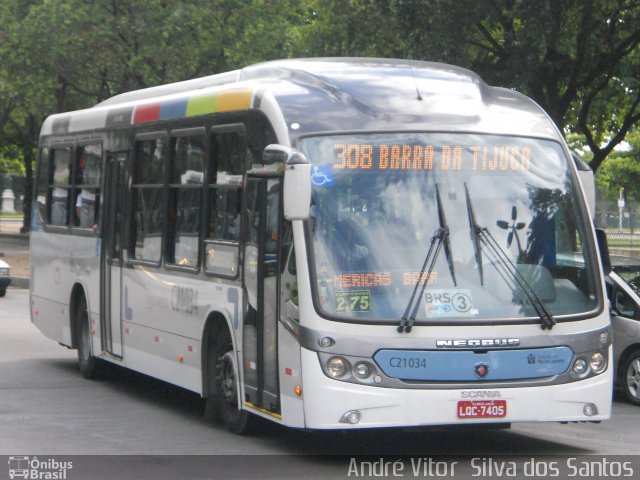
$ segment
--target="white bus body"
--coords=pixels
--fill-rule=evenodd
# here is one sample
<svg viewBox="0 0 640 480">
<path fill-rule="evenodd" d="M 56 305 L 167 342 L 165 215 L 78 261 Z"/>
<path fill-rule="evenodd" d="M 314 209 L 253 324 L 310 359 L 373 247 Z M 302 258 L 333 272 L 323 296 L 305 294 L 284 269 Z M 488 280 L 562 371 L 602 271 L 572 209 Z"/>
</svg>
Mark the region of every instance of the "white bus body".
<svg viewBox="0 0 640 480">
<path fill-rule="evenodd" d="M 268 62 L 234 72 L 120 95 L 88 109 L 50 116 L 42 126 L 31 239 L 31 314 L 33 323 L 49 338 L 78 350 L 81 372 L 91 378 L 103 362 L 115 363 L 197 392 L 207 399 L 208 414 L 238 433 L 246 430 L 255 414 L 292 427 L 318 429 L 389 427 L 471 423 L 599 421 L 610 417 L 612 383 L 610 325 L 593 228 L 569 150 L 548 116 L 528 98 L 509 90 L 489 87 L 472 72 L 442 64 L 374 59 L 320 59 Z"/>
</svg>

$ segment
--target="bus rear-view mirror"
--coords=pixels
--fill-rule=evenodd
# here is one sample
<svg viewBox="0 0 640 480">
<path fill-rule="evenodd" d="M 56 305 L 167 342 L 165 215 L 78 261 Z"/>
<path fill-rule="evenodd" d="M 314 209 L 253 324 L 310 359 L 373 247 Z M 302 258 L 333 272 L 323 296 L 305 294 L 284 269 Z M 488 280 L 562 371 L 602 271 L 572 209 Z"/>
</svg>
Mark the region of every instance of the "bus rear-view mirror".
<svg viewBox="0 0 640 480">
<path fill-rule="evenodd" d="M 311 167 L 305 156 L 300 152 L 291 148 L 279 145 L 270 145 L 265 148 L 263 159 L 264 163 L 283 162 L 285 166 L 283 196 L 284 215 L 287 220 L 304 220 L 309 218 L 311 201 Z"/>
</svg>

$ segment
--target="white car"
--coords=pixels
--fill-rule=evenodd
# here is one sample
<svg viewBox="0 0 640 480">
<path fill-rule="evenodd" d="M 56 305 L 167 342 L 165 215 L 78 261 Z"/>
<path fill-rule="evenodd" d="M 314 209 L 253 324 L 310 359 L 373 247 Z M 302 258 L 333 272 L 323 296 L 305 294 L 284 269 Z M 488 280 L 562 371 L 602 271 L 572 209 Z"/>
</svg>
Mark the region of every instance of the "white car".
<svg viewBox="0 0 640 480">
<path fill-rule="evenodd" d="M 11 282 L 10 271 L 10 266 L 4 261 L 0 258 L 0 297 L 4 297 L 6 293 L 7 288 Z M 4 254 L 0 252 L 0 257 L 4 257 Z"/>
<path fill-rule="evenodd" d="M 615 380 L 616 384 L 623 392 L 624 396 L 629 402 L 640 406 L 640 259 L 618 258 L 611 256 L 612 270 L 607 279 L 607 290 L 611 305 L 611 312 L 614 350 Z"/>
</svg>

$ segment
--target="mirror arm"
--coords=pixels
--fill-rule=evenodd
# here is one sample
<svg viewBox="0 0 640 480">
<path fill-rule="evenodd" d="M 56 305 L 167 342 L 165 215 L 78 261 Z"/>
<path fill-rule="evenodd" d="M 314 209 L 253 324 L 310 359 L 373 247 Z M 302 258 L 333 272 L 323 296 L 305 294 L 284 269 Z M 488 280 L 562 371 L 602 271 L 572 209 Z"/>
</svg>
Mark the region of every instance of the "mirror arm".
<svg viewBox="0 0 640 480">
<path fill-rule="evenodd" d="M 608 275 L 612 270 L 607 238 L 606 233 L 603 229 L 596 229 L 596 237 L 601 259 L 603 270 L 605 275 Z"/>
</svg>

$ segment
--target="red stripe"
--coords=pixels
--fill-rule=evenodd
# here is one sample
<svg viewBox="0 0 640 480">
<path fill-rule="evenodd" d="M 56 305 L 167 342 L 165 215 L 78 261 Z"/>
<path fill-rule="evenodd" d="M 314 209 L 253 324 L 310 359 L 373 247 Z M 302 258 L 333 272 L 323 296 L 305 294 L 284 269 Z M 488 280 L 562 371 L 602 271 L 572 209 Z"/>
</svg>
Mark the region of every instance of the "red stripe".
<svg viewBox="0 0 640 480">
<path fill-rule="evenodd" d="M 155 121 L 159 120 L 160 109 L 160 105 L 158 102 L 157 104 L 153 104 L 138 106 L 135 111 L 134 116 L 133 123 L 136 124 Z"/>
</svg>

